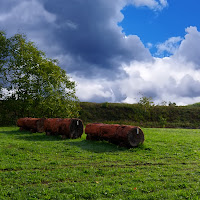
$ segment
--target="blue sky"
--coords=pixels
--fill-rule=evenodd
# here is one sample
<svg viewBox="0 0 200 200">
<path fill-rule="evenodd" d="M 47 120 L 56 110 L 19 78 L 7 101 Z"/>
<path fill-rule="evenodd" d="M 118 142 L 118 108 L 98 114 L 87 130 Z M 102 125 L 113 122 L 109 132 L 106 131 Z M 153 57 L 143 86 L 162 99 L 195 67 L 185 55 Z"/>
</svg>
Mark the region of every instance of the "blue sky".
<svg viewBox="0 0 200 200">
<path fill-rule="evenodd" d="M 185 33 L 185 28 L 191 26 L 195 26 L 200 30 L 200 11 L 199 13 L 200 5 L 200 1 L 194 0 L 186 1 L 188 0 L 168 0 L 168 5 L 163 10 L 159 11 L 152 10 L 147 7 L 141 7 L 127 6 L 123 8 L 122 12 L 124 16 L 124 20 L 118 24 L 123 27 L 123 32 L 127 35 L 135 34 L 138 35 L 144 44 L 151 43 L 154 45 L 161 43 L 171 37 L 179 36 L 184 37 Z M 149 49 L 153 55 L 156 50 L 156 48 Z"/>
<path fill-rule="evenodd" d="M 9 37 L 17 33 L 23 33 L 51 58 L 59 59 L 60 65 L 77 84 L 77 95 L 81 101 L 100 102 L 114 102 L 137 103 L 142 96 L 152 97 L 154 102 L 159 105 L 162 101 L 170 102 L 175 102 L 179 105 L 191 104 L 200 101 L 200 23 L 199 19 L 200 1 L 194 0 L 94 0 L 0 0 L 0 30 L 4 30 Z"/>
</svg>

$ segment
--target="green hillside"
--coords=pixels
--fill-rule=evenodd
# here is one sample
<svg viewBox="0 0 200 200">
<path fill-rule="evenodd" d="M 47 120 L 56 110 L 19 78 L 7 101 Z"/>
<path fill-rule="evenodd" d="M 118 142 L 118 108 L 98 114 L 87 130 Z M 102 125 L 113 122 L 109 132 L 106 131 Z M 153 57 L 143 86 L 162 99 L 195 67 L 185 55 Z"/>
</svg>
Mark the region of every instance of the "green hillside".
<svg viewBox="0 0 200 200">
<path fill-rule="evenodd" d="M 200 106 L 196 106 L 192 105 L 188 106 L 151 106 L 147 107 L 143 105 L 139 104 L 133 104 L 111 103 L 94 103 L 82 102 L 81 107 L 82 109 L 80 113 L 80 118 L 85 122 L 102 122 L 111 123 L 130 124 L 139 125 L 145 127 L 173 127 L 196 128 L 200 128 Z"/>
<path fill-rule="evenodd" d="M 79 118 L 83 120 L 84 124 L 92 122 L 116 123 L 121 124 L 129 124 L 136 125 L 144 127 L 169 127 L 174 128 L 172 127 L 193 128 L 200 128 L 200 103 L 195 104 L 186 106 L 176 106 L 173 104 L 170 106 L 154 106 L 138 104 L 111 103 L 97 103 L 81 102 L 80 105 L 81 109 Z M 13 107 L 13 112 L 8 112 L 7 107 L 0 101 L 0 126 L 15 125 L 18 117 L 15 113 Z M 31 116 L 31 112 L 29 117 L 34 117 L 36 116 Z M 26 116 L 19 116 L 22 117 L 28 117 Z"/>
</svg>

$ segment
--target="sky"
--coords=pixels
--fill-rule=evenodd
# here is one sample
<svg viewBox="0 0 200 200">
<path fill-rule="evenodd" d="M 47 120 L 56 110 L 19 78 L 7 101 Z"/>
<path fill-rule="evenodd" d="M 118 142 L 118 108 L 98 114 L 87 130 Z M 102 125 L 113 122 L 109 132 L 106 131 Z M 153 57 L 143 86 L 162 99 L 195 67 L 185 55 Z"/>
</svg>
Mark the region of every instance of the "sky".
<svg viewBox="0 0 200 200">
<path fill-rule="evenodd" d="M 22 33 L 26 34 L 28 39 L 34 42 L 39 49 L 44 51 L 49 58 L 55 58 L 59 60 L 61 68 L 65 69 L 67 73 L 77 84 L 77 95 L 81 101 L 96 102 L 108 102 L 137 103 L 142 96 L 151 97 L 156 104 L 160 104 L 163 102 L 174 102 L 178 105 L 185 105 L 200 102 L 200 11 L 200 1 L 193 0 L 90 0 L 0 0 L 0 29 L 6 32 L 8 37 L 12 36 L 17 33 Z"/>
</svg>

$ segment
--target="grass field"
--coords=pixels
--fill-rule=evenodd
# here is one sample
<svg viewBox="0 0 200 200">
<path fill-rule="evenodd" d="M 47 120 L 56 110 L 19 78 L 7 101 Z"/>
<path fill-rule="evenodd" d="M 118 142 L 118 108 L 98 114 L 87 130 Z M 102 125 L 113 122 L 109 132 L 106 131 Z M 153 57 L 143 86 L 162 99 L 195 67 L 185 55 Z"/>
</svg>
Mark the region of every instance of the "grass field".
<svg viewBox="0 0 200 200">
<path fill-rule="evenodd" d="M 58 137 L 49 136 L 39 133 L 19 132 L 18 128 L 14 127 L 4 127 L 0 129 L 0 199 L 24 200 L 25 199 L 56 199 L 60 200 L 83 199 L 113 199 L 118 200 L 153 199 L 192 199 L 196 200 L 200 199 L 200 130 L 184 129 L 143 129 L 145 136 L 145 140 L 144 144 L 137 148 L 129 149 L 122 148 L 106 142 L 85 141 L 85 134 L 81 139 L 73 140 L 63 140 Z"/>
</svg>

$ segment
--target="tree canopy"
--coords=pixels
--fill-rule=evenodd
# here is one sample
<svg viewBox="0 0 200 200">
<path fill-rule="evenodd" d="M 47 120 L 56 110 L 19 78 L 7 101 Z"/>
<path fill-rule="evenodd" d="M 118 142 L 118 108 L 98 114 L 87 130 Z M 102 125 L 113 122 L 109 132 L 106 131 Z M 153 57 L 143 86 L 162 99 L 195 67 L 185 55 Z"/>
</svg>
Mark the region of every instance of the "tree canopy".
<svg viewBox="0 0 200 200">
<path fill-rule="evenodd" d="M 47 58 L 44 52 L 40 51 L 33 42 L 27 40 L 26 36 L 21 34 L 17 34 L 7 39 L 5 32 L 0 32 L 0 87 L 1 103 L 8 109 L 12 109 L 16 116 L 21 117 L 21 116 L 42 117 L 77 117 L 79 109 L 78 100 L 75 94 L 75 82 L 71 81 L 69 77 L 67 76 L 66 71 L 60 68 L 57 60 Z"/>
</svg>

